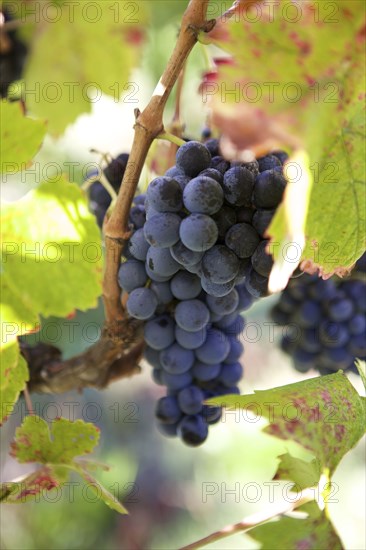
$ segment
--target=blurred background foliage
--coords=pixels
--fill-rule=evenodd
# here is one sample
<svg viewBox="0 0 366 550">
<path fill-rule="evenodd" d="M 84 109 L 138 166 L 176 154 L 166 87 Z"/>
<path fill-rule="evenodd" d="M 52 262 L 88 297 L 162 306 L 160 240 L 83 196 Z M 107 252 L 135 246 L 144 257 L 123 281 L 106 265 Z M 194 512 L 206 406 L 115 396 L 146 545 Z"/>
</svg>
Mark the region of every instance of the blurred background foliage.
<svg viewBox="0 0 366 550">
<path fill-rule="evenodd" d="M 271 485 L 270 481 L 276 470 L 277 456 L 288 451 L 306 459 L 306 454 L 299 446 L 264 435 L 259 429 L 265 424 L 237 413 L 226 413 L 220 423 L 212 429 L 208 441 L 198 449 L 187 448 L 177 440 L 169 440 L 159 433 L 154 425 L 153 412 L 156 401 L 164 392 L 151 381 L 149 365 L 144 364 L 142 375 L 116 383 L 103 392 L 89 390 L 81 394 L 74 392 L 58 396 L 32 395 L 35 411 L 49 421 L 58 416 L 95 422 L 102 432 L 97 458 L 113 467 L 99 477 L 110 490 L 116 493 L 130 512 L 130 516 L 121 516 L 93 498 L 77 480 L 72 488 L 67 486 L 58 494 L 50 494 L 47 499 L 19 506 L 3 505 L 1 512 L 1 547 L 8 550 L 79 549 L 99 548 L 105 550 L 173 549 L 193 541 L 270 505 L 272 499 L 283 501 L 286 481 Z M 147 3 L 150 21 L 144 27 L 146 38 L 139 63 L 128 79 L 135 87 L 137 103 L 130 103 L 124 95 L 118 100 L 105 96 L 92 105 L 92 112 L 81 116 L 58 139 L 48 136 L 31 169 L 2 181 L 2 197 L 13 201 L 38 184 L 43 174 L 52 175 L 52 163 L 59 164 L 68 175 L 70 163 L 75 163 L 75 170 L 71 180 L 81 184 L 83 169 L 88 162 L 99 162 L 100 156 L 90 152 L 90 148 L 114 154 L 130 150 L 133 134 L 133 108 L 145 106 L 161 74 L 175 42 L 186 1 L 156 0 Z M 277 297 L 263 299 L 246 316 L 253 329 L 246 332 L 244 360 L 245 375 L 240 387 L 243 394 L 292 382 L 305 378 L 292 370 L 289 359 L 276 346 L 280 339 L 281 328 L 276 327 L 273 333 L 268 313 Z M 334 477 L 334 502 L 330 504 L 330 514 L 347 549 L 355 550 L 366 548 L 364 528 L 365 444 L 363 440 L 342 462 Z M 103 320 L 103 310 L 101 302 L 97 309 L 78 313 L 73 319 L 45 318 L 41 333 L 29 337 L 30 342 L 40 340 L 59 346 L 68 358 L 83 350 L 96 339 Z M 187 64 L 182 101 L 182 117 L 186 125 L 185 136 L 199 138 L 208 114 L 198 93 L 201 73 L 209 68 L 203 47 L 197 44 Z M 24 401 L 20 400 L 9 420 L 2 428 L 1 472 L 2 480 L 12 480 L 30 471 L 31 466 L 19 464 L 8 455 L 9 444 L 26 411 Z M 236 535 L 209 546 L 218 549 L 257 548 L 256 543 L 244 535 Z M 164 121 L 170 122 L 174 109 L 174 93 L 168 103 Z M 361 391 L 361 381 L 351 374 L 351 382 Z"/>
</svg>

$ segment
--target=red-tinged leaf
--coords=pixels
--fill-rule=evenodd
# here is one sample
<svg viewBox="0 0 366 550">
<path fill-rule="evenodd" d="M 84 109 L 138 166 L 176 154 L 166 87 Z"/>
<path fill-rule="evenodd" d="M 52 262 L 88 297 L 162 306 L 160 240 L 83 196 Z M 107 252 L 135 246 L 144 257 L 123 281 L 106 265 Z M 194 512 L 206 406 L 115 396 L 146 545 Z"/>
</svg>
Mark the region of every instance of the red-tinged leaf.
<svg viewBox="0 0 366 550">
<path fill-rule="evenodd" d="M 15 482 L 6 482 L 1 484 L 0 493 L 0 500 L 2 503 L 13 504 L 20 504 L 41 497 L 45 497 L 47 493 L 60 486 L 60 481 L 51 467 L 45 466 L 22 478 L 22 479 Z"/>
</svg>

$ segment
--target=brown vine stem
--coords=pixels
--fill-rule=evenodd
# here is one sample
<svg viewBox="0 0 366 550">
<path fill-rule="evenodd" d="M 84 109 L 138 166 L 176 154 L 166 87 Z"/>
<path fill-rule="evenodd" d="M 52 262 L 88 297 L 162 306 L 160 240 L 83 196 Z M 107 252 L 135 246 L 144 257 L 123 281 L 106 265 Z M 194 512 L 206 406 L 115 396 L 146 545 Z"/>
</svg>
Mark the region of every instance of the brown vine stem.
<svg viewBox="0 0 366 550">
<path fill-rule="evenodd" d="M 135 133 L 131 152 L 115 207 L 111 214 L 110 218 L 105 221 L 104 229 L 106 250 L 103 292 L 106 322 L 110 330 L 126 317 L 120 299 L 120 290 L 117 280 L 120 259 L 124 245 L 129 236 L 128 217 L 132 202 L 146 157 L 152 142 L 159 134 L 164 133 L 163 114 L 167 100 L 190 52 L 197 41 L 199 31 L 209 32 L 215 26 L 215 20 L 206 21 L 206 14 L 209 0 L 191 0 L 183 16 L 180 30 L 176 45 L 160 80 L 147 106 L 142 112 L 136 111 Z"/>
<path fill-rule="evenodd" d="M 242 533 L 273 519 L 293 511 L 306 503 L 314 500 L 314 491 L 310 489 L 307 489 L 301 492 L 301 498 L 291 503 L 286 503 L 286 505 L 277 505 L 271 508 L 249 516 L 240 522 L 235 524 L 230 525 L 203 538 L 193 543 L 178 549 L 181 550 L 196 550 L 211 543 L 215 542 L 224 538 L 240 532 Z"/>
</svg>

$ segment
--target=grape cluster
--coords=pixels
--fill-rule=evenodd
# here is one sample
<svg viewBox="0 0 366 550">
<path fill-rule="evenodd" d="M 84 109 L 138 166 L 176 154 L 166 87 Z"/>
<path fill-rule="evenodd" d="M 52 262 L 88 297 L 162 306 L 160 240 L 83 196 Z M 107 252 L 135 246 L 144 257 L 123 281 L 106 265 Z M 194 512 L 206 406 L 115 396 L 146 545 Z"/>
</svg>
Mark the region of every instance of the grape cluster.
<svg viewBox="0 0 366 550">
<path fill-rule="evenodd" d="M 97 220 L 99 227 L 102 227 L 103 221 L 106 213 L 111 203 L 111 197 L 100 181 L 95 181 L 90 187 L 89 194 L 90 208 Z M 118 193 L 126 167 L 129 156 L 127 153 L 120 154 L 109 163 L 103 171 L 104 175 L 114 190 Z M 90 177 L 95 173 L 91 173 L 87 175 Z"/>
<path fill-rule="evenodd" d="M 22 73 L 27 53 L 27 47 L 23 41 L 18 36 L 16 30 L 5 31 L 1 31 L 1 43 L 0 66 L 0 71 L 2 76 L 0 82 L 0 93 L 1 97 L 7 97 L 8 89 L 11 83 L 21 78 Z M 11 21 L 12 18 L 8 10 L 3 9 L 1 15 L 5 23 Z"/>
<path fill-rule="evenodd" d="M 284 351 L 293 357 L 295 369 L 301 372 L 306 372 L 312 368 L 323 374 L 329 374 L 340 369 L 357 372 L 354 364 L 355 358 L 366 359 L 366 301 L 365 256 L 357 265 L 350 278 L 339 282 L 333 279 L 323 280 L 314 275 L 305 274 L 299 278 L 291 280 L 272 311 L 272 317 L 275 322 L 281 325 L 287 325 L 286 332 L 282 337 L 281 346 Z"/>
<path fill-rule="evenodd" d="M 208 426 L 221 418 L 221 408 L 210 408 L 203 404 L 208 397 L 239 392 L 237 385 L 242 376 L 243 370 L 239 360 L 244 348 L 239 338 L 245 323 L 241 313 L 250 307 L 255 299 L 267 294 L 267 284 L 272 262 L 266 251 L 265 230 L 282 196 L 286 182 L 282 174 L 282 163 L 286 158 L 286 154 L 278 152 L 249 163 L 230 163 L 219 155 L 218 140 L 210 139 L 204 144 L 192 140 L 179 147 L 176 158 L 176 165 L 150 183 L 145 195 L 137 196 L 130 213 L 130 221 L 133 231 L 125 249 L 119 273 L 119 283 L 122 289 L 122 299 L 130 316 L 145 321 L 144 334 L 146 345 L 145 357 L 153 368 L 153 377 L 156 383 L 167 387 L 167 394 L 158 401 L 156 412 L 159 429 L 166 435 L 177 435 L 186 443 L 193 446 L 200 445 L 208 436 Z"/>
</svg>

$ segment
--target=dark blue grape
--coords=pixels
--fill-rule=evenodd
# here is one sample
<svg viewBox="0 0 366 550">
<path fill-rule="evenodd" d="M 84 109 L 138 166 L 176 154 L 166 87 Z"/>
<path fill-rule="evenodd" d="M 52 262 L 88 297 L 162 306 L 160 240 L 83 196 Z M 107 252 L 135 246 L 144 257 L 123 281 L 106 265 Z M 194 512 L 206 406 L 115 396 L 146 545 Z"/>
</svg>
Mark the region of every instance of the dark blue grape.
<svg viewBox="0 0 366 550">
<path fill-rule="evenodd" d="M 204 254 L 204 251 L 195 251 L 191 250 L 184 245 L 180 240 L 175 245 L 170 248 L 170 252 L 173 258 L 179 263 L 185 267 L 194 265 L 200 262 Z"/>
<path fill-rule="evenodd" d="M 122 180 L 127 164 L 129 157 L 127 153 L 120 154 L 108 164 L 104 170 L 104 174 L 109 182 L 111 184 L 115 191 L 118 191 L 121 185 Z"/>
<path fill-rule="evenodd" d="M 241 380 L 243 373 L 243 368 L 239 362 L 233 362 L 235 363 L 223 364 L 218 380 L 225 386 L 230 387 L 235 385 Z"/>
<path fill-rule="evenodd" d="M 163 248 L 168 248 L 174 245 L 179 239 L 179 229 L 181 221 L 181 218 L 176 214 L 168 212 L 169 213 L 160 213 L 150 218 L 146 222 L 143 229 L 145 237 L 148 243 L 153 246 Z"/>
<path fill-rule="evenodd" d="M 170 283 L 171 291 L 174 297 L 180 300 L 188 300 L 196 298 L 200 294 L 201 290 L 200 278 L 195 275 L 185 271 L 180 271 L 172 278 Z"/>
<path fill-rule="evenodd" d="M 215 243 L 218 236 L 218 229 L 213 219 L 206 215 L 197 213 L 193 214 L 182 220 L 180 227 L 180 237 L 183 244 L 192 251 L 200 252 L 210 249 Z"/>
<path fill-rule="evenodd" d="M 170 303 L 173 299 L 173 296 L 170 289 L 170 283 L 168 282 L 158 282 L 152 281 L 150 287 L 151 289 L 155 294 L 158 300 L 158 304 L 161 305 L 166 305 Z"/>
<path fill-rule="evenodd" d="M 245 286 L 249 293 L 255 298 L 259 298 L 264 297 L 268 295 L 268 278 L 263 276 L 258 273 L 253 269 L 251 269 L 248 274 L 245 280 Z"/>
<path fill-rule="evenodd" d="M 228 294 L 234 288 L 235 284 L 235 280 L 230 281 L 226 283 L 213 283 L 210 279 L 205 277 L 206 276 L 201 276 L 201 284 L 204 291 L 209 295 L 217 297 L 222 297 Z"/>
<path fill-rule="evenodd" d="M 146 263 L 150 270 L 154 273 L 161 276 L 168 277 L 173 275 L 178 272 L 181 266 L 172 257 L 168 248 L 161 249 L 159 248 L 151 247 L 148 251 L 147 256 Z"/>
<path fill-rule="evenodd" d="M 231 227 L 227 232 L 225 238 L 225 245 L 229 248 L 240 258 L 247 258 L 251 257 L 260 242 L 260 238 L 257 232 L 250 224 L 244 223 L 239 223 Z"/>
<path fill-rule="evenodd" d="M 266 251 L 267 246 L 269 241 L 265 240 L 260 242 L 253 254 L 251 260 L 252 265 L 256 272 L 265 277 L 269 276 L 273 266 L 273 258 L 271 254 Z"/>
<path fill-rule="evenodd" d="M 229 204 L 237 206 L 250 206 L 251 202 L 254 184 L 254 176 L 251 171 L 243 167 L 234 167 L 226 171 L 224 175 L 223 186 L 225 199 Z"/>
<path fill-rule="evenodd" d="M 160 356 L 160 352 L 148 346 L 146 346 L 144 351 L 144 355 L 146 360 L 153 368 L 157 369 L 161 369 Z"/>
<path fill-rule="evenodd" d="M 215 364 L 221 362 L 225 360 L 230 351 L 230 343 L 227 336 L 221 331 L 217 329 L 210 329 L 205 340 L 204 344 L 194 351 L 199 361 L 210 364 Z"/>
<path fill-rule="evenodd" d="M 190 371 L 187 371 L 181 374 L 173 374 L 169 373 L 162 369 L 162 375 L 161 375 L 163 383 L 169 390 L 174 391 L 178 391 L 188 386 L 192 383 L 192 375 Z"/>
<path fill-rule="evenodd" d="M 236 338 L 231 336 L 229 339 L 230 345 L 230 349 L 229 353 L 224 361 L 224 365 L 226 363 L 233 363 L 239 360 L 244 350 L 244 347 L 242 343 Z"/>
<path fill-rule="evenodd" d="M 230 293 L 223 297 L 214 297 L 208 295 L 206 299 L 206 303 L 211 311 L 219 315 L 227 315 L 234 312 L 237 308 L 239 303 L 239 295 L 236 289 L 233 289 Z"/>
<path fill-rule="evenodd" d="M 131 255 L 136 259 L 141 261 L 145 261 L 146 257 L 149 247 L 149 243 L 146 241 L 143 228 L 140 228 L 133 233 L 128 243 L 128 249 Z"/>
<path fill-rule="evenodd" d="M 129 260 L 121 264 L 118 274 L 118 280 L 120 287 L 128 293 L 137 288 L 145 285 L 147 281 L 147 275 L 145 270 L 145 266 L 143 262 L 136 260 Z"/>
<path fill-rule="evenodd" d="M 210 316 L 209 314 L 209 310 L 205 304 L 199 300 L 196 299 L 192 300 L 181 301 L 176 307 L 174 315 L 177 325 L 188 332 L 196 332 L 203 329 L 209 321 Z"/>
<path fill-rule="evenodd" d="M 221 363 L 208 364 L 196 360 L 192 368 L 192 373 L 194 377 L 199 381 L 205 382 L 215 380 L 218 376 L 221 370 Z"/>
<path fill-rule="evenodd" d="M 334 321 L 339 322 L 345 321 L 349 320 L 352 316 L 354 312 L 354 307 L 352 301 L 349 299 L 341 297 L 335 297 L 329 301 L 327 307 L 329 318 Z"/>
<path fill-rule="evenodd" d="M 198 175 L 202 171 L 210 166 L 211 159 L 211 155 L 208 149 L 202 143 L 195 141 L 191 141 L 179 147 L 176 157 L 176 166 L 182 169 L 187 176 L 194 177 Z"/>
<path fill-rule="evenodd" d="M 146 220 L 146 215 L 145 208 L 142 204 L 138 204 L 134 206 L 132 206 L 132 207 L 129 214 L 129 219 L 133 226 L 137 229 L 143 228 L 144 224 Z"/>
<path fill-rule="evenodd" d="M 175 328 L 175 337 L 177 342 L 184 348 L 192 350 L 196 349 L 202 345 L 205 341 L 207 333 L 206 328 L 203 328 L 196 332 L 188 331 L 184 330 L 177 325 Z"/>
<path fill-rule="evenodd" d="M 205 278 L 208 279 L 214 283 L 220 284 L 227 283 L 233 279 L 237 275 L 239 268 L 239 261 L 235 254 L 227 247 L 223 245 L 216 245 L 209 249 L 202 258 L 202 272 Z"/>
<path fill-rule="evenodd" d="M 223 191 L 221 186 L 215 179 L 205 176 L 200 175 L 195 178 L 191 179 L 184 189 L 183 198 L 184 206 L 192 213 L 210 214 L 211 215 L 219 211 L 223 203 Z"/>
<path fill-rule="evenodd" d="M 277 207 L 281 201 L 286 184 L 286 180 L 282 174 L 274 170 L 266 170 L 258 175 L 255 180 L 253 196 L 253 201 L 256 208 L 264 208 L 269 209 Z"/>
<path fill-rule="evenodd" d="M 261 237 L 266 237 L 266 231 L 272 220 L 276 211 L 275 209 L 257 209 L 253 216 L 252 222 L 253 226 L 257 232 Z"/>
<path fill-rule="evenodd" d="M 160 398 L 157 403 L 155 413 L 156 418 L 163 424 L 175 424 L 182 418 L 182 413 L 176 397 L 170 395 Z"/>
<path fill-rule="evenodd" d="M 178 403 L 180 408 L 182 412 L 188 415 L 193 415 L 198 413 L 202 410 L 204 398 L 203 392 L 196 386 L 189 386 L 180 391 L 178 395 Z"/>
<path fill-rule="evenodd" d="M 175 340 L 175 325 L 173 320 L 169 316 L 165 314 L 166 315 L 161 315 L 147 322 L 144 327 L 144 338 L 146 343 L 152 348 L 156 350 L 162 350 L 170 346 Z"/>
<path fill-rule="evenodd" d="M 271 155 L 267 155 L 259 158 L 257 160 L 260 172 L 266 171 L 277 167 L 281 167 L 282 163 L 278 157 L 272 154 Z"/>
<path fill-rule="evenodd" d="M 224 205 L 213 217 L 218 229 L 218 235 L 220 238 L 224 238 L 228 230 L 237 222 L 237 218 L 235 210 L 233 208 Z"/>
<path fill-rule="evenodd" d="M 203 443 L 207 439 L 208 433 L 208 426 L 206 422 L 201 415 L 187 416 L 179 423 L 177 432 L 179 436 L 183 442 L 190 446 L 197 446 Z"/>
<path fill-rule="evenodd" d="M 163 176 L 154 179 L 149 185 L 147 190 L 146 197 L 149 206 L 150 206 L 155 210 L 159 212 L 177 212 L 181 210 L 183 206 L 182 197 L 182 191 L 178 183 L 172 178 Z"/>
<path fill-rule="evenodd" d="M 195 360 L 194 353 L 190 350 L 184 348 L 177 343 L 175 343 L 160 352 L 160 361 L 162 366 L 164 370 L 170 374 L 181 374 L 190 370 Z"/>
<path fill-rule="evenodd" d="M 155 295 L 151 289 L 147 288 L 135 288 L 129 295 L 126 305 L 127 310 L 130 315 L 135 318 L 142 320 L 146 320 L 153 316 L 156 310 L 158 303 L 157 299 Z"/>
<path fill-rule="evenodd" d="M 210 164 L 210 168 L 213 168 L 217 170 L 223 174 L 230 168 L 230 163 L 223 158 L 223 157 L 219 155 L 214 157 L 213 157 Z"/>
</svg>

